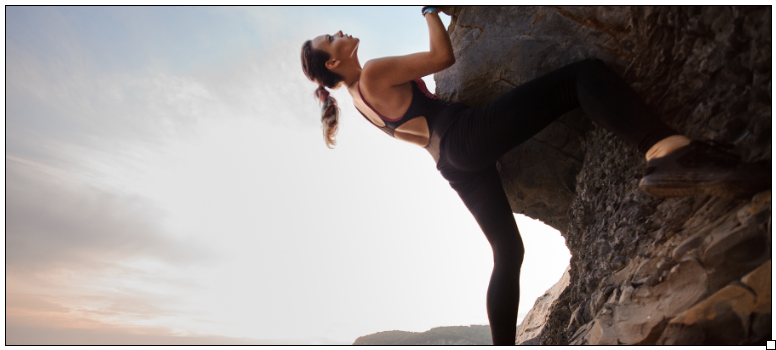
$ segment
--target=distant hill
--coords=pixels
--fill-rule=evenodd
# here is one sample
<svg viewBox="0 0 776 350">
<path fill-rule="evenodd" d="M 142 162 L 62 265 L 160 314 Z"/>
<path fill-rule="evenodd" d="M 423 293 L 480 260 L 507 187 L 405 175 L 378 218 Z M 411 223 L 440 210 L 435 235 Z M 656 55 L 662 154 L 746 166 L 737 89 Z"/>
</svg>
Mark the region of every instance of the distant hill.
<svg viewBox="0 0 776 350">
<path fill-rule="evenodd" d="M 492 345 L 489 325 L 471 325 L 469 326 L 460 326 L 436 327 L 424 332 L 412 332 L 395 330 L 380 332 L 368 335 L 362 336 L 356 339 L 353 345 Z"/>
</svg>

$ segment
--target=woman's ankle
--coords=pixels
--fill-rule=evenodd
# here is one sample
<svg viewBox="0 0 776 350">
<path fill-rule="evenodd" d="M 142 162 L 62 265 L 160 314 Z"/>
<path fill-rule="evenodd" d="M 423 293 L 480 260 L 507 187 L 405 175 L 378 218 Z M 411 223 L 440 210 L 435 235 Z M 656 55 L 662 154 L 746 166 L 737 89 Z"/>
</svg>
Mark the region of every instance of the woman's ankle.
<svg viewBox="0 0 776 350">
<path fill-rule="evenodd" d="M 688 145 L 691 141 L 690 139 L 682 135 L 673 135 L 668 137 L 667 137 L 656 143 L 647 151 L 645 156 L 647 161 L 649 161 L 652 159 L 662 157 L 667 155 L 677 149 Z"/>
</svg>

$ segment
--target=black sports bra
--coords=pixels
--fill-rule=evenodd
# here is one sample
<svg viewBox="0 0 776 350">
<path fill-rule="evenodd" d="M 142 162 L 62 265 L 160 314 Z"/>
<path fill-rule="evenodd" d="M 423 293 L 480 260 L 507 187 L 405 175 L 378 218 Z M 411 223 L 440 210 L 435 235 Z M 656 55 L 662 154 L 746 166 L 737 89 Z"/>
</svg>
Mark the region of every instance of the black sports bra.
<svg viewBox="0 0 776 350">
<path fill-rule="evenodd" d="M 409 107 L 403 116 L 397 119 L 390 119 L 382 115 L 373 108 L 364 98 L 360 88 L 360 80 L 357 84 L 358 91 L 362 101 L 385 122 L 386 126 L 382 127 L 375 124 L 359 110 L 362 115 L 374 125 L 394 138 L 394 131 L 400 126 L 410 120 L 421 116 L 426 117 L 431 131 L 433 122 L 432 120 L 436 114 L 437 110 L 447 106 L 449 103 L 440 99 L 428 91 L 424 81 L 420 78 L 412 81 L 413 93 L 411 103 Z"/>
<path fill-rule="evenodd" d="M 394 131 L 400 126 L 410 120 L 421 116 L 426 118 L 430 133 L 430 137 L 429 144 L 425 148 L 431 153 L 433 158 L 438 162 L 439 158 L 439 144 L 441 137 L 454 116 L 459 111 L 467 107 L 459 103 L 453 103 L 442 100 L 428 91 L 424 82 L 421 78 L 411 81 L 413 93 L 411 103 L 404 115 L 397 119 L 389 119 L 377 112 L 364 98 L 360 88 L 360 80 L 357 87 L 361 100 L 386 123 L 385 127 L 381 127 L 373 123 L 363 112 L 359 111 L 370 123 L 383 131 L 390 136 L 395 138 Z"/>
</svg>

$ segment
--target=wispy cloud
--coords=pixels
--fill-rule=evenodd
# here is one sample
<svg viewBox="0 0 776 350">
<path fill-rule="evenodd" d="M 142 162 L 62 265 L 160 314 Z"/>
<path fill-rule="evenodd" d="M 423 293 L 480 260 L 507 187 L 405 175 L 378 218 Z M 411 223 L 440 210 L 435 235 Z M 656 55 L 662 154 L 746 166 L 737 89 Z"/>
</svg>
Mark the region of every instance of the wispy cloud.
<svg viewBox="0 0 776 350">
<path fill-rule="evenodd" d="M 12 158 L 6 157 L 6 241 L 9 248 L 6 255 L 6 268 L 14 271 L 77 267 L 98 262 L 114 261 L 136 256 L 148 256 L 172 263 L 191 261 L 202 256 L 201 251 L 187 242 L 177 242 L 164 236 L 157 224 L 163 213 L 138 198 L 125 197 L 83 184 L 68 183 L 50 177 L 43 173 L 35 173 L 33 168 Z M 44 164 L 40 168 L 47 169 Z"/>
<path fill-rule="evenodd" d="M 287 345 L 332 344 L 344 344 L 323 338 L 275 339 L 258 339 L 239 337 L 229 337 L 204 334 L 195 334 L 167 327 L 136 326 L 99 321 L 101 316 L 111 316 L 110 312 L 95 310 L 69 308 L 57 303 L 48 301 L 42 296 L 26 294 L 7 294 L 6 321 L 5 332 L 7 345 Z"/>
<path fill-rule="evenodd" d="M 175 277 L 177 271 L 206 263 L 212 254 L 200 244 L 166 236 L 159 226 L 163 213 L 141 198 L 134 198 L 108 192 L 73 180 L 54 167 L 6 156 L 6 325 L 10 327 L 89 328 L 97 324 L 131 324 L 139 321 L 185 313 L 175 298 L 176 291 L 198 287 L 185 277 Z M 24 339 L 18 333 L 12 339 Z"/>
<path fill-rule="evenodd" d="M 175 57 L 162 56 L 139 43 L 145 31 L 141 25 L 134 32 L 125 27 L 125 46 L 137 45 L 134 49 L 145 52 L 146 61 L 125 67 L 103 67 L 100 63 L 101 53 L 88 46 L 72 23 L 56 10 L 42 7 L 22 25 L 11 19 L 9 26 L 28 34 L 21 37 L 11 36 L 7 46 L 7 100 L 8 154 L 22 158 L 32 157 L 41 162 L 79 163 L 74 155 L 123 152 L 133 143 L 159 146 L 167 139 L 187 136 L 192 126 L 204 119 L 235 118 L 259 118 L 298 128 L 320 128 L 315 116 L 319 111 L 311 96 L 315 87 L 306 80 L 299 69 L 299 49 L 302 43 L 283 40 L 241 46 L 241 52 L 221 57 L 211 65 L 186 69 L 173 69 Z M 202 39 L 196 46 L 206 49 L 209 41 Z"/>
</svg>

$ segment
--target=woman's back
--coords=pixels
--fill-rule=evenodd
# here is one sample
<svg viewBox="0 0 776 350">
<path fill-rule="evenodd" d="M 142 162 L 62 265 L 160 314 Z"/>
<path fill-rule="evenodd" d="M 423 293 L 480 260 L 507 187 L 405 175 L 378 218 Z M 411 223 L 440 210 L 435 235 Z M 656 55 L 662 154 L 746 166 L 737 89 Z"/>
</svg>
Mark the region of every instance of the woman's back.
<svg viewBox="0 0 776 350">
<path fill-rule="evenodd" d="M 403 117 L 411 103 L 413 94 L 412 87 L 410 81 L 405 82 L 401 84 L 393 86 L 383 83 L 379 78 L 370 80 L 369 75 L 377 75 L 370 72 L 369 67 L 369 61 L 364 66 L 361 77 L 357 83 L 347 88 L 350 94 L 356 107 L 361 111 L 375 124 L 380 126 L 384 126 L 383 120 L 396 120 Z"/>
<path fill-rule="evenodd" d="M 407 106 L 398 112 L 394 109 L 394 118 L 384 114 L 365 97 L 360 82 L 356 83 L 355 91 L 351 93 L 355 105 L 358 110 L 366 119 L 389 135 L 398 139 L 412 143 L 425 148 L 429 145 L 432 134 L 442 135 L 452 116 L 450 109 L 457 111 L 466 106 L 443 101 L 429 92 L 423 80 L 419 78 L 407 83 L 411 93 L 409 101 L 403 101 Z"/>
</svg>

